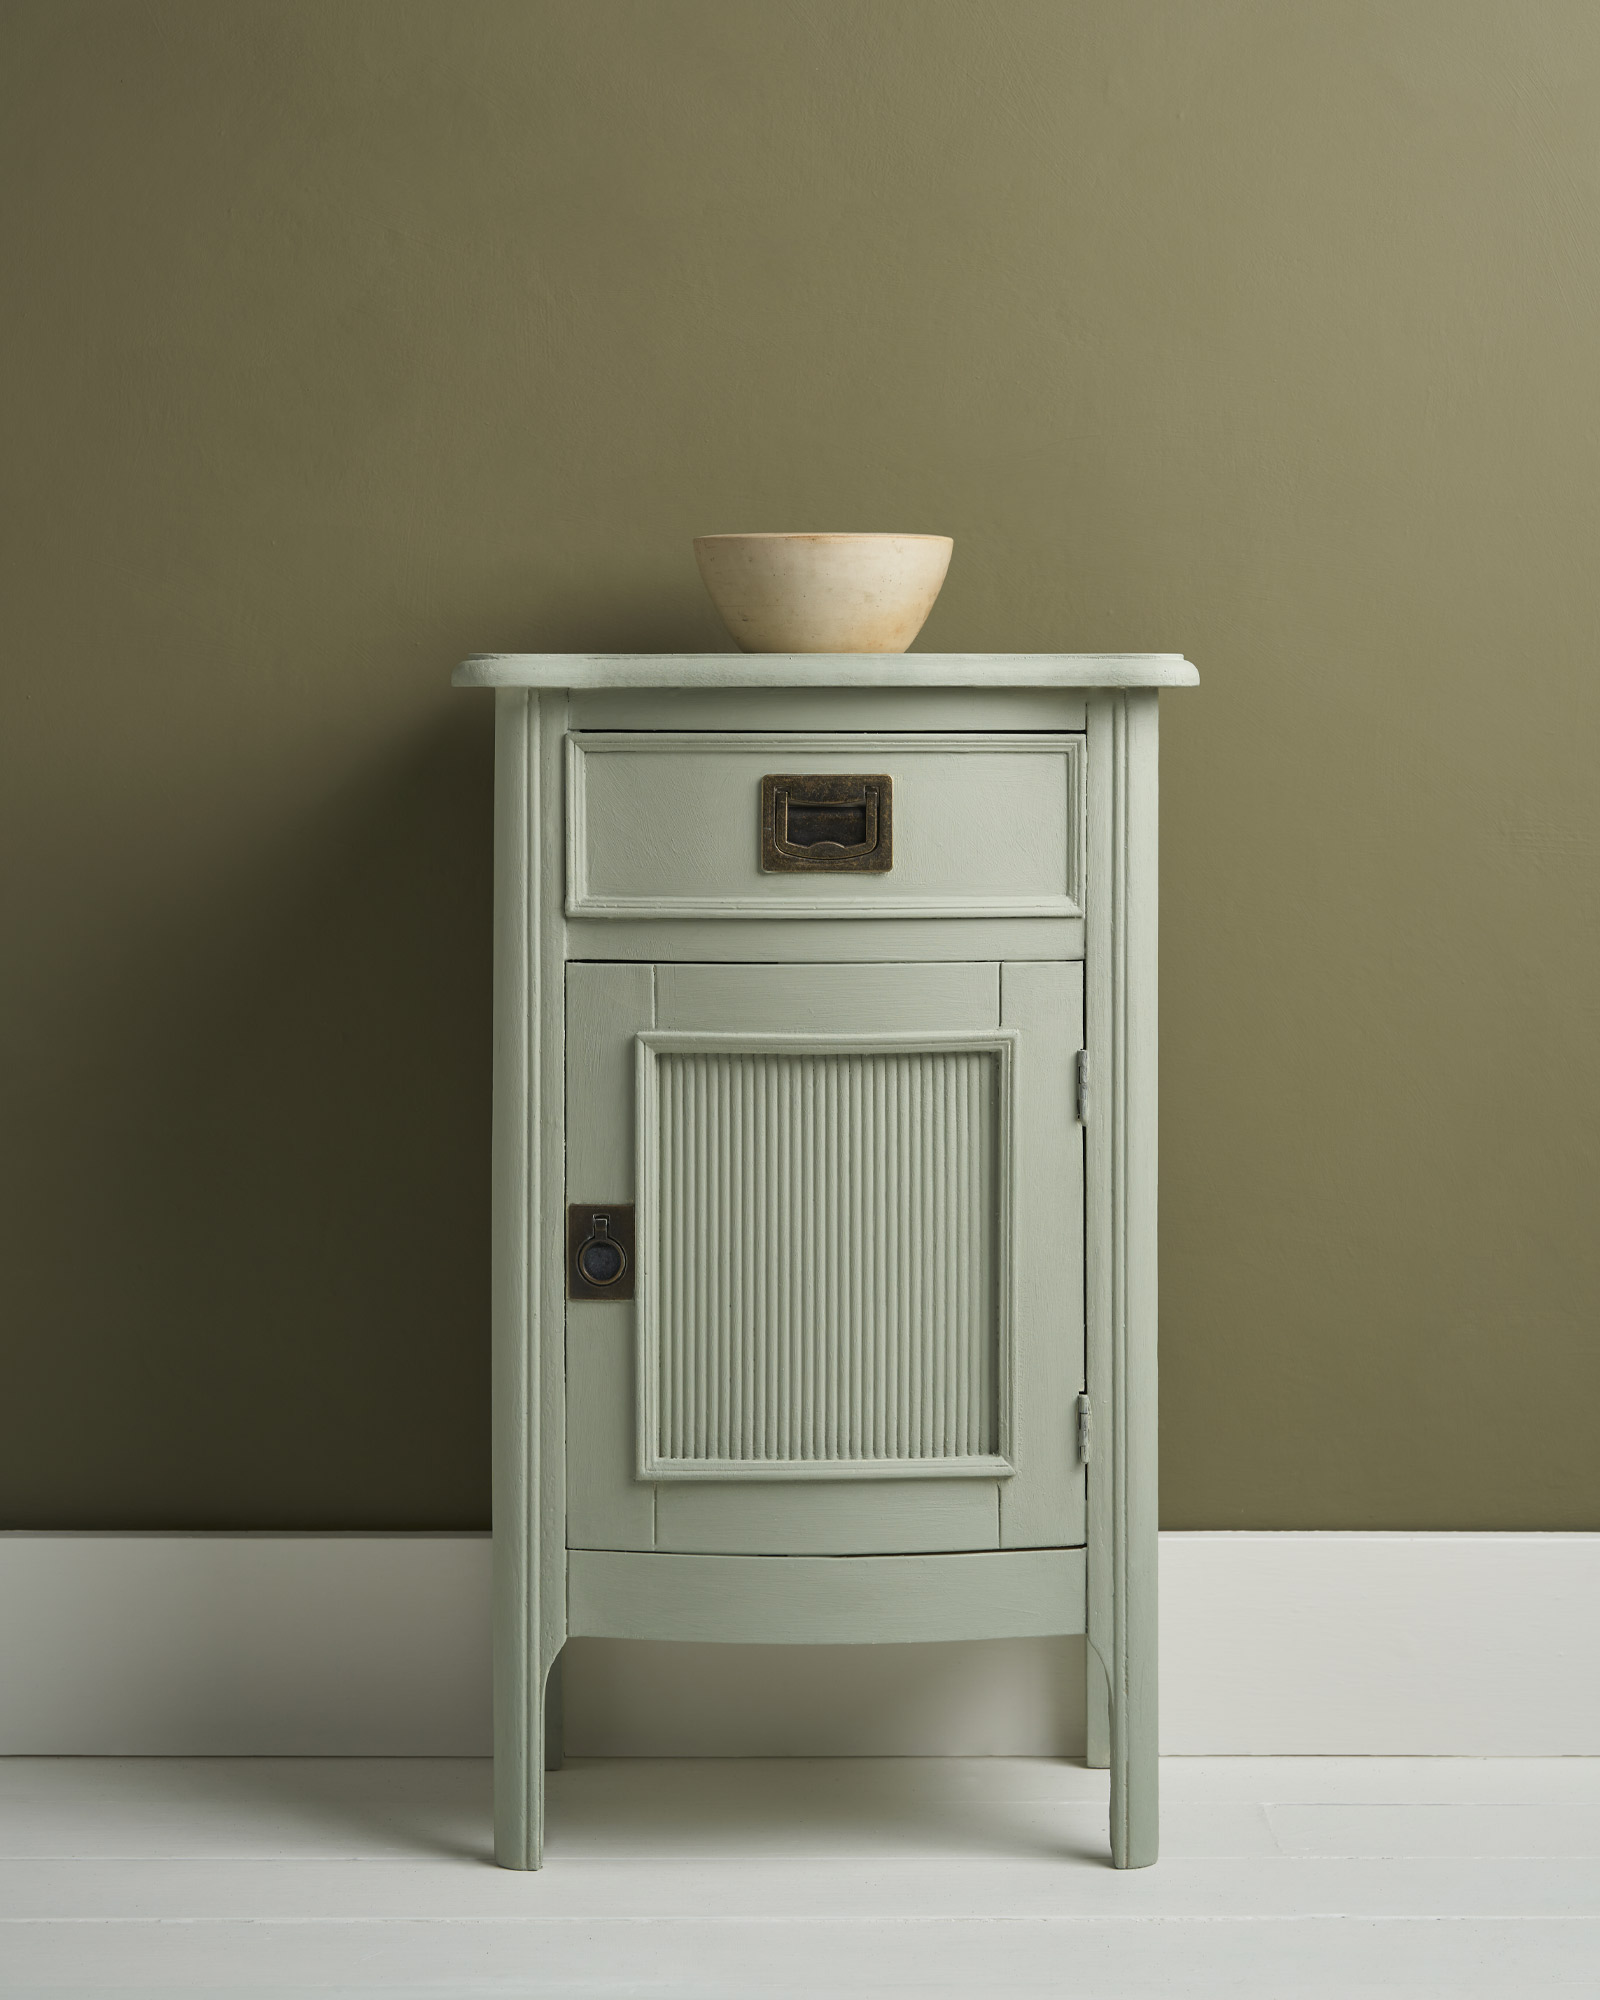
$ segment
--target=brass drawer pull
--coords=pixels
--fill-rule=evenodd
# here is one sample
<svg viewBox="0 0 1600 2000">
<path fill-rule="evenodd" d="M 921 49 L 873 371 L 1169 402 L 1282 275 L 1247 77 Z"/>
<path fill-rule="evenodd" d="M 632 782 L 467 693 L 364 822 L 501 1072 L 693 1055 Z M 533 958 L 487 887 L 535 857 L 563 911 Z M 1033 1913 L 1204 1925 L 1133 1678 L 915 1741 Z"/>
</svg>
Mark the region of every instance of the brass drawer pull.
<svg viewBox="0 0 1600 2000">
<path fill-rule="evenodd" d="M 892 866 L 892 779 L 882 774 L 777 775 L 765 775 L 761 781 L 761 872 L 888 872 Z"/>
</svg>

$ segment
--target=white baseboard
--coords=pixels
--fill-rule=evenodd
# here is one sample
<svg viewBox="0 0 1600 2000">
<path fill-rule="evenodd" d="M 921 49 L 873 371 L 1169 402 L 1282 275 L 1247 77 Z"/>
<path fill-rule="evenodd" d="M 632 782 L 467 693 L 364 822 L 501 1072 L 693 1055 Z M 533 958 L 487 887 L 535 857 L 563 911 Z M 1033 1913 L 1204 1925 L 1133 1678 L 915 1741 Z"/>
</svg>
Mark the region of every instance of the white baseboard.
<svg viewBox="0 0 1600 2000">
<path fill-rule="evenodd" d="M 0 1534 L 0 1754 L 477 1755 L 489 1751 L 488 1544 L 484 1536 Z M 1161 1728 L 1167 1754 L 1600 1755 L 1600 1535 L 1478 1534 L 1197 1533 L 1162 1536 Z M 1082 1642 L 1063 1640 L 887 1648 L 772 1648 L 573 1642 L 566 1660 L 567 1747 L 586 1755 L 1070 1755 L 1082 1752 Z"/>
<path fill-rule="evenodd" d="M 1376 1533 L 1165 1533 L 1161 1538 L 1161 1729 L 1164 1749 L 1178 1754 L 1547 1756 L 1600 1755 L 1600 1533 Z"/>
<path fill-rule="evenodd" d="M 29 1534 L 0 1534 L 0 1752 L 11 1754 L 250 1755 L 476 1755 L 490 1744 L 489 1545 L 487 1536 Z"/>
</svg>

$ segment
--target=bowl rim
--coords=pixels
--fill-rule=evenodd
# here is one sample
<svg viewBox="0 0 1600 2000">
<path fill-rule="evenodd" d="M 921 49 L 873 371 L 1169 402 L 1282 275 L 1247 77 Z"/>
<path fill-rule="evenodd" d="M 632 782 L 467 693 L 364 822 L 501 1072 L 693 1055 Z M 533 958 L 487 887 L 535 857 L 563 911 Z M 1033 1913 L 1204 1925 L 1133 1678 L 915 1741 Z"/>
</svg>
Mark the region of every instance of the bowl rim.
<svg viewBox="0 0 1600 2000">
<path fill-rule="evenodd" d="M 953 547 L 953 537 L 937 534 L 884 531 L 859 532 L 841 531 L 755 531 L 751 532 L 726 532 L 693 536 L 694 543 L 780 540 L 787 541 L 920 541 L 946 543 Z"/>
</svg>

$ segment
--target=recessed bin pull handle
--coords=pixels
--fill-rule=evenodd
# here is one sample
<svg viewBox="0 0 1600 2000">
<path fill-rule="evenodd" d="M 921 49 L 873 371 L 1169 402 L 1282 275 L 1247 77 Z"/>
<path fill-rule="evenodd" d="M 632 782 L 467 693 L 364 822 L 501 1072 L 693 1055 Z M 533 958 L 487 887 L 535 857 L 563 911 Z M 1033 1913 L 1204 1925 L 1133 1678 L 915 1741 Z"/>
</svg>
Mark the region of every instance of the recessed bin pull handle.
<svg viewBox="0 0 1600 2000">
<path fill-rule="evenodd" d="M 892 780 L 888 775 L 834 774 L 812 775 L 772 774 L 761 780 L 761 868 L 763 872 L 888 872 L 892 866 Z"/>
</svg>

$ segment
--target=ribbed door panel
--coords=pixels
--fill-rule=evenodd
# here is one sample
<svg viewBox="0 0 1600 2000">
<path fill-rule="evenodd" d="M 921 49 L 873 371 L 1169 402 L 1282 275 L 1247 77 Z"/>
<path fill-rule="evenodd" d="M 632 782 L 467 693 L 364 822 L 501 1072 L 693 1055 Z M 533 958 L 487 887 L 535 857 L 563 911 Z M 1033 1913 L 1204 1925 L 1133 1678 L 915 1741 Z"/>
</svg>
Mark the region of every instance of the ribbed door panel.
<svg viewBox="0 0 1600 2000">
<path fill-rule="evenodd" d="M 641 1468 L 651 1476 L 859 1476 L 869 1472 L 996 1473 L 1002 1447 L 1005 1181 L 1003 1154 L 1009 1051 L 990 1037 L 986 1046 L 844 1052 L 655 1048 L 641 1071 L 653 1161 L 641 1162 L 654 1188 L 652 1240 L 641 1245 L 644 1318 Z"/>
</svg>

